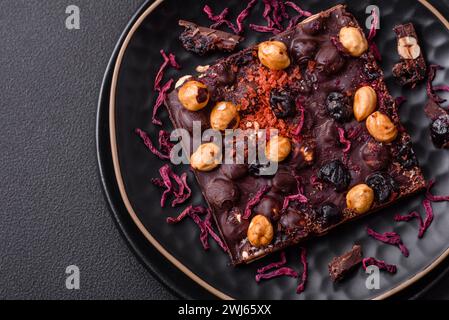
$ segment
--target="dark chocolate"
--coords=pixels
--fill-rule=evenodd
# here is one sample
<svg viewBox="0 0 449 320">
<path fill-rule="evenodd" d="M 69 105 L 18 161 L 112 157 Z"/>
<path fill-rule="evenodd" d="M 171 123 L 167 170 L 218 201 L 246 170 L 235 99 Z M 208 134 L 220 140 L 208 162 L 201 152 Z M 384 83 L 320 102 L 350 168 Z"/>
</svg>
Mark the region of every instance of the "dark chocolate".
<svg viewBox="0 0 449 320">
<path fill-rule="evenodd" d="M 402 56 L 400 62 L 394 65 L 393 70 L 393 75 L 397 80 L 400 85 L 409 85 L 413 88 L 421 81 L 426 77 L 427 71 L 427 66 L 423 54 L 422 49 L 420 49 L 420 55 L 415 59 L 404 59 Z M 408 24 L 399 25 L 394 28 L 394 32 L 396 33 L 398 43 L 400 38 L 407 37 L 411 37 L 416 39 L 419 45 L 418 37 L 416 33 L 415 29 L 412 23 L 406 23 Z"/>
<path fill-rule="evenodd" d="M 219 51 L 230 52 L 234 51 L 236 47 L 243 39 L 242 37 L 237 35 L 210 28 L 199 26 L 195 23 L 183 20 L 179 20 L 179 25 L 186 28 L 179 38 L 184 48 L 188 51 L 201 55 L 214 51 Z"/>
<path fill-rule="evenodd" d="M 336 226 L 362 216 L 346 207 L 346 193 L 354 186 L 365 182 L 369 176 L 369 181 L 377 191 L 376 199 L 368 213 L 374 212 L 424 188 L 425 182 L 413 151 L 410 137 L 400 124 L 397 107 L 385 84 L 382 72 L 370 50 L 358 58 L 351 57 L 340 50 L 336 42 L 340 28 L 344 26 L 358 27 L 357 21 L 343 6 L 339 5 L 317 15 L 305 22 L 274 37 L 277 41 L 283 41 L 288 49 L 292 62 L 287 69 L 274 72 L 261 65 L 257 55 L 257 46 L 251 47 L 218 61 L 205 72 L 192 78 L 207 85 L 211 97 L 207 107 L 197 112 L 186 111 L 177 98 L 179 88 L 170 93 L 166 101 L 171 120 L 176 128 L 189 128 L 194 119 L 208 118 L 212 108 L 218 101 L 229 101 L 239 106 L 240 129 L 277 128 L 280 134 L 292 140 L 292 153 L 280 164 L 276 174 L 265 176 L 267 166 L 262 163 L 253 163 L 246 166 L 224 164 L 209 172 L 194 171 L 206 201 L 211 206 L 214 218 L 228 248 L 233 264 L 246 263 L 309 238 L 323 235 Z M 357 122 L 350 112 L 355 91 L 363 85 L 371 85 L 378 94 L 378 111 L 388 115 L 399 131 L 397 139 L 389 144 L 376 142 L 368 132 L 364 122 Z M 247 238 L 247 230 L 252 218 L 258 214 L 266 216 L 273 225 L 274 238 L 268 246 L 258 248 L 251 245 Z M 249 218 L 245 220 L 245 208 L 260 190 L 267 186 L 271 187 L 253 208 Z M 300 192 L 307 198 L 307 203 L 291 200 L 283 210 L 285 197 Z M 294 135 L 302 116 L 304 121 L 299 138 Z M 342 130 L 351 147 L 342 143 L 340 134 Z M 390 187 L 387 192 L 380 192 L 383 182 Z M 292 100 L 296 103 L 295 113 L 290 110 Z M 204 121 L 203 130 L 209 126 L 209 121 Z M 329 165 L 338 160 L 338 166 Z M 236 144 L 242 143 L 238 136 Z M 371 176 L 379 171 L 381 175 Z M 325 105 L 330 95 L 332 99 Z"/>
<path fill-rule="evenodd" d="M 329 271 L 329 275 L 334 282 L 338 282 L 344 279 L 346 275 L 347 275 L 358 266 L 360 265 L 363 259 L 362 252 L 362 247 L 359 245 L 354 245 L 351 250 L 338 257 L 334 257 L 330 263 L 328 267 Z"/>
</svg>

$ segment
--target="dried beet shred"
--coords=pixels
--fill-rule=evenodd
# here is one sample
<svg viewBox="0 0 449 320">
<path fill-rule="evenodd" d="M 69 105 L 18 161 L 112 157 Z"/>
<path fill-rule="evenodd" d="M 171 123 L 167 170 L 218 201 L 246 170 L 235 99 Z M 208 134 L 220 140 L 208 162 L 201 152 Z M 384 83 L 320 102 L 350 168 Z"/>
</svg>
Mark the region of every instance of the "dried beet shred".
<svg viewBox="0 0 449 320">
<path fill-rule="evenodd" d="M 258 269 L 257 268 L 257 273 L 259 274 L 264 273 L 272 269 L 278 268 L 283 266 L 287 263 L 286 256 L 285 252 L 283 250 L 281 253 L 281 259 L 280 261 L 271 263 L 265 266 Z"/>
<path fill-rule="evenodd" d="M 166 160 L 170 159 L 170 153 L 166 153 L 167 150 L 165 146 L 163 147 L 160 143 L 160 150 L 157 149 L 152 142 L 147 133 L 140 129 L 135 129 L 135 133 L 140 136 L 145 145 L 150 151 L 151 152 L 162 160 Z"/>
<path fill-rule="evenodd" d="M 159 145 L 159 148 L 162 153 L 169 156 L 174 145 L 175 144 L 170 141 L 170 133 L 164 130 L 160 130 L 159 133 L 158 141 Z"/>
<path fill-rule="evenodd" d="M 237 34 L 241 34 L 243 31 L 243 23 L 246 18 L 250 15 L 251 11 L 251 10 L 255 5 L 257 2 L 257 0 L 251 0 L 248 4 L 246 8 L 239 14 L 236 20 L 237 28 Z"/>
<path fill-rule="evenodd" d="M 368 258 L 364 258 L 362 262 L 363 269 L 366 270 L 368 266 L 374 265 L 378 267 L 380 270 L 384 270 L 388 272 L 393 274 L 397 272 L 397 267 L 394 265 L 388 264 L 384 261 L 375 259 L 376 258 L 370 257 Z"/>
<path fill-rule="evenodd" d="M 282 267 L 280 268 L 267 273 L 258 273 L 255 278 L 258 283 L 263 279 L 271 279 L 276 277 L 285 276 L 296 278 L 298 277 L 298 273 L 294 270 L 292 268 L 286 267 Z"/>
<path fill-rule="evenodd" d="M 205 226 L 209 234 L 217 243 L 220 246 L 224 252 L 228 252 L 229 249 L 228 248 L 226 244 L 221 238 L 214 230 L 212 226 L 212 214 L 210 209 L 208 209 L 208 212 L 204 221 Z"/>
<path fill-rule="evenodd" d="M 414 219 L 417 219 L 419 223 L 419 232 L 418 237 L 420 238 L 422 237 L 421 232 L 422 229 L 424 224 L 423 220 L 421 216 L 418 212 L 414 211 L 406 215 L 396 215 L 393 219 L 397 222 L 408 222 Z"/>
<path fill-rule="evenodd" d="M 300 113 L 299 119 L 296 129 L 295 127 L 294 135 L 297 137 L 299 137 L 304 126 L 305 116 L 305 110 L 303 105 L 301 101 L 299 99 L 296 101 L 296 105 L 297 109 Z"/>
<path fill-rule="evenodd" d="M 283 210 L 287 209 L 288 206 L 291 201 L 296 201 L 300 203 L 307 203 L 308 201 L 307 197 L 306 197 L 300 192 L 297 193 L 297 194 L 286 196 L 284 199 L 282 211 Z"/>
<path fill-rule="evenodd" d="M 379 17 L 376 10 L 374 9 L 373 8 L 372 13 L 373 20 L 371 25 L 369 34 L 367 39 L 368 39 L 369 42 L 372 42 L 377 33 L 377 29 L 379 24 Z"/>
<path fill-rule="evenodd" d="M 308 276 L 308 272 L 307 253 L 306 248 L 302 247 L 301 248 L 301 257 L 300 257 L 302 265 L 303 265 L 303 271 L 301 277 L 301 281 L 296 290 L 297 294 L 301 294 L 305 289 L 305 286 L 307 282 Z"/>
<path fill-rule="evenodd" d="M 428 199 L 430 201 L 434 202 L 449 201 L 449 195 L 445 196 L 436 196 L 431 193 L 431 190 L 435 183 L 435 180 L 430 180 L 427 187 L 426 194 L 426 199 Z"/>
<path fill-rule="evenodd" d="M 433 220 L 434 215 L 433 214 L 433 210 L 431 204 L 431 202 L 427 199 L 426 198 L 423 202 L 423 206 L 425 211 L 425 217 L 422 228 L 421 228 L 419 233 L 419 237 L 422 238 L 425 232 L 429 227 L 431 224 Z"/>
<path fill-rule="evenodd" d="M 247 204 L 244 212 L 243 219 L 247 219 L 251 216 L 252 210 L 260 201 L 265 194 L 271 189 L 271 186 L 265 185 L 257 191 L 257 193 L 249 200 Z"/>
<path fill-rule="evenodd" d="M 443 69 L 442 67 L 438 65 L 433 64 L 429 66 L 428 78 L 426 90 L 427 94 L 430 99 L 438 104 L 440 104 L 446 101 L 446 100 L 442 98 L 435 93 L 436 90 L 433 86 L 433 80 L 435 79 L 437 71 Z M 439 87 L 435 87 L 438 88 L 442 88 L 441 86 Z"/>
<path fill-rule="evenodd" d="M 306 11 L 302 9 L 296 4 L 290 1 L 286 1 L 288 2 L 285 2 L 285 5 L 290 7 L 294 10 L 302 17 L 308 17 L 312 16 L 312 13 L 308 11 Z"/>
<path fill-rule="evenodd" d="M 400 249 L 401 253 L 406 257 L 410 256 L 409 255 L 409 252 L 407 248 L 403 243 L 401 239 L 400 235 L 395 232 L 386 232 L 382 234 L 378 233 L 375 231 L 367 227 L 367 231 L 368 235 L 369 235 L 375 239 L 384 243 L 396 246 Z"/>
<path fill-rule="evenodd" d="M 183 203 L 188 200 L 191 196 L 191 190 L 187 182 L 187 174 L 183 173 L 180 177 L 175 173 L 174 173 L 168 164 L 166 164 L 159 169 L 159 173 L 162 178 L 151 179 L 152 183 L 157 186 L 165 189 L 161 198 L 161 207 L 165 207 L 166 202 L 169 195 L 171 194 L 174 196 L 174 200 L 172 202 L 172 207 Z M 176 183 L 176 187 L 172 182 L 173 179 Z"/>
</svg>

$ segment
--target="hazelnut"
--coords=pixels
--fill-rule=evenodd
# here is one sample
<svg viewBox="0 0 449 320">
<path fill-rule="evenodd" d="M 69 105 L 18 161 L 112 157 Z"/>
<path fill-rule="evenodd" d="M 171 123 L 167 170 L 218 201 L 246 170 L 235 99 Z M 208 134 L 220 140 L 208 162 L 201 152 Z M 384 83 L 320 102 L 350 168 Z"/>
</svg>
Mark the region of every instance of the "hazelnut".
<svg viewBox="0 0 449 320">
<path fill-rule="evenodd" d="M 238 112 L 238 108 L 234 104 L 230 102 L 218 102 L 213 109 L 210 116 L 210 122 L 212 129 L 223 131 L 226 129 L 234 129 L 238 127 L 240 119 Z"/>
<path fill-rule="evenodd" d="M 200 146 L 192 155 L 190 161 L 192 168 L 201 171 L 210 171 L 217 167 L 221 162 L 221 151 L 217 145 L 213 143 L 205 143 Z"/>
<path fill-rule="evenodd" d="M 399 39 L 398 44 L 398 52 L 400 56 L 404 59 L 412 59 L 412 60 L 416 59 L 420 56 L 421 52 L 420 46 L 418 45 L 417 40 L 416 38 L 408 36 Z"/>
<path fill-rule="evenodd" d="M 206 85 L 202 83 L 197 81 L 192 80 L 185 82 L 179 90 L 178 95 L 179 100 L 186 109 L 190 111 L 197 111 L 203 108 L 208 104 L 209 100 L 209 93 Z"/>
<path fill-rule="evenodd" d="M 258 47 L 258 56 L 261 63 L 265 66 L 272 70 L 281 70 L 287 68 L 290 64 L 290 59 L 288 55 L 287 46 L 283 42 L 277 41 L 268 41 L 261 43 Z"/>
<path fill-rule="evenodd" d="M 248 239 L 251 244 L 256 247 L 261 247 L 270 244 L 273 239 L 274 233 L 273 227 L 271 223 L 268 218 L 262 215 L 256 215 L 250 222 L 247 234 Z"/>
<path fill-rule="evenodd" d="M 377 104 L 377 96 L 376 92 L 372 87 L 368 86 L 360 87 L 356 92 L 354 97 L 353 110 L 356 120 L 360 122 L 366 119 L 369 115 L 375 111 Z"/>
<path fill-rule="evenodd" d="M 176 83 L 175 84 L 175 89 L 176 89 L 182 86 L 185 82 L 191 78 L 193 77 L 190 75 L 186 75 L 178 79 Z"/>
<path fill-rule="evenodd" d="M 280 136 L 273 136 L 267 144 L 265 150 L 265 154 L 267 159 L 274 162 L 280 162 L 286 159 L 290 153 L 292 149 L 290 140 L 288 138 Z"/>
<path fill-rule="evenodd" d="M 347 208 L 354 210 L 356 213 L 361 214 L 366 213 L 371 207 L 374 200 L 374 191 L 368 185 L 364 184 L 360 184 L 353 187 L 348 193 L 346 197 Z"/>
<path fill-rule="evenodd" d="M 366 121 L 366 126 L 370 134 L 376 141 L 385 143 L 389 143 L 395 140 L 398 134 L 398 130 L 388 116 L 378 111 L 376 111 L 369 116 Z"/>
<path fill-rule="evenodd" d="M 350 55 L 355 57 L 359 57 L 368 50 L 368 43 L 364 35 L 358 28 L 352 27 L 344 27 L 340 29 L 339 38 L 340 42 Z"/>
</svg>

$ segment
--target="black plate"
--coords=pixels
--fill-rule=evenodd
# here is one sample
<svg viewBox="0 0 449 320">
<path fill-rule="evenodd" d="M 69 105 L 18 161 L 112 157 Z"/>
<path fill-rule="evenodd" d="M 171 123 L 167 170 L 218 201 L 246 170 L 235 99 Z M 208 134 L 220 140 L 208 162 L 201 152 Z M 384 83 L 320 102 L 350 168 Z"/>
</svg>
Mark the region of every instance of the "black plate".
<svg viewBox="0 0 449 320">
<path fill-rule="evenodd" d="M 294 294 L 296 281 L 292 279 L 279 279 L 256 285 L 253 278 L 255 268 L 271 259 L 251 265 L 235 269 L 228 266 L 228 258 L 215 247 L 208 253 L 203 252 L 198 241 L 198 230 L 188 222 L 176 227 L 167 226 L 164 221 L 167 215 L 174 215 L 181 210 L 161 210 L 157 205 L 160 193 L 149 184 L 149 178 L 157 175 L 157 169 L 162 164 L 146 151 L 132 132 L 137 126 L 155 134 L 156 129 L 149 124 L 152 99 L 151 83 L 160 61 L 159 47 L 175 52 L 185 68 L 182 72 L 188 75 L 196 65 L 212 62 L 216 57 L 198 58 L 185 53 L 176 40 L 179 30 L 176 26 L 176 19 L 181 18 L 207 23 L 202 15 L 198 16 L 204 1 L 182 1 L 191 9 L 184 13 L 176 1 L 165 1 L 147 17 L 132 37 L 123 59 L 118 79 L 116 121 L 118 157 L 120 165 L 117 169 L 123 179 L 124 195 L 129 201 L 138 218 L 155 239 L 177 260 L 216 290 L 226 295 L 237 298 L 304 298 L 343 299 L 348 298 L 367 299 L 391 294 L 417 274 L 424 270 L 446 252 L 449 244 L 449 236 L 445 231 L 449 225 L 449 217 L 444 214 L 447 209 L 447 203 L 435 204 L 436 221 L 423 240 L 416 240 L 416 228 L 414 224 L 395 224 L 391 217 L 398 212 L 408 212 L 419 207 L 420 197 L 415 197 L 369 217 L 342 227 L 324 238 L 308 243 L 310 275 L 307 291 L 299 297 Z M 426 97 L 422 86 L 413 91 L 402 90 L 391 81 L 389 70 L 396 58 L 394 37 L 391 30 L 394 23 L 411 19 L 416 23 L 418 31 L 422 36 L 423 46 L 429 59 L 446 67 L 445 58 L 448 54 L 447 31 L 441 22 L 436 19 L 434 14 L 418 2 L 402 1 L 376 1 L 381 9 L 382 27 L 377 37 L 379 46 L 384 58 L 383 66 L 393 95 L 406 95 L 410 102 L 402 107 L 401 118 L 404 124 L 411 133 L 417 153 L 427 178 L 436 177 L 439 182 L 438 191 L 449 193 L 448 159 L 447 152 L 434 149 L 430 144 L 427 128 L 428 122 L 421 111 Z M 105 101 L 101 100 L 98 123 L 99 156 L 103 182 L 107 187 L 107 195 L 121 228 L 146 265 L 150 265 L 166 283 L 177 283 L 173 266 L 166 267 L 166 261 L 150 260 L 146 257 L 157 256 L 149 247 L 129 224 L 129 215 L 125 218 L 123 205 L 118 196 L 107 148 L 104 144 L 108 139 L 105 133 L 107 126 L 104 109 Z M 331 257 L 348 249 L 355 240 L 363 244 L 366 255 L 373 255 L 398 265 L 399 271 L 396 276 L 382 275 L 380 291 L 368 291 L 364 286 L 366 275 L 361 271 L 340 285 L 332 285 L 327 275 L 327 264 Z M 407 259 L 400 256 L 396 248 L 384 245 L 366 237 L 364 228 L 367 224 L 382 232 L 393 229 L 402 235 L 411 252 L 411 256 Z M 306 9 L 318 11 L 339 2 L 336 1 L 305 1 L 301 2 Z M 350 3 L 348 8 L 360 18 L 366 17 L 364 13 L 367 2 L 363 1 L 356 5 Z M 288 253 L 291 261 L 297 266 L 297 248 L 292 248 Z M 247 44 L 264 38 L 258 35 L 247 33 Z M 188 287 L 187 292 L 197 294 L 203 291 Z M 105 79 L 103 98 L 107 91 L 109 75 Z M 196 187 L 196 202 L 203 201 Z M 441 82 L 447 74 L 441 72 L 437 80 Z M 166 75 L 180 77 L 179 72 Z M 164 115 L 165 123 L 169 123 Z"/>
</svg>

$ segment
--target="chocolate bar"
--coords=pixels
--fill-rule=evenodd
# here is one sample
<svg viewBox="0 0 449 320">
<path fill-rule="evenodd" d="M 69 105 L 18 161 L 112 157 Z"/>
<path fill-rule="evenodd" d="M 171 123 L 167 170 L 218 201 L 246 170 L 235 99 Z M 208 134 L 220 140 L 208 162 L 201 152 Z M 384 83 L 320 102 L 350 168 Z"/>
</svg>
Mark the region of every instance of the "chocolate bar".
<svg viewBox="0 0 449 320">
<path fill-rule="evenodd" d="M 330 263 L 328 267 L 330 276 L 333 281 L 336 282 L 343 280 L 346 275 L 361 263 L 363 259 L 362 254 L 362 247 L 359 245 L 354 245 L 351 250 L 338 257 L 334 257 Z"/>
<path fill-rule="evenodd" d="M 394 28 L 394 32 L 396 33 L 398 45 L 398 51 L 401 61 L 393 66 L 393 75 L 401 85 L 411 85 L 412 88 L 425 78 L 427 72 L 427 68 L 421 48 L 419 44 L 416 32 L 412 23 L 406 23 L 408 24 L 399 25 Z"/>
<path fill-rule="evenodd" d="M 339 225 L 385 207 L 424 188 L 425 182 L 413 150 L 410 137 L 400 123 L 397 107 L 385 84 L 383 75 L 356 20 L 342 4 L 306 19 L 293 28 L 275 36 L 269 41 L 250 47 L 219 61 L 200 74 L 181 78 L 165 102 L 174 126 L 192 133 L 194 120 L 201 122 L 201 130 L 214 129 L 225 139 L 224 129 L 252 129 L 257 135 L 265 129 L 276 129 L 278 134 L 268 140 L 264 153 L 269 162 L 279 164 L 275 173 L 267 171 L 267 164 L 260 160 L 238 164 L 220 164 L 221 150 L 214 142 L 206 141 L 191 153 L 191 164 L 205 199 L 212 210 L 216 224 L 229 249 L 231 260 L 234 265 L 251 262 L 268 254 L 317 236 L 322 236 Z M 242 141 L 236 132 L 236 145 Z"/>
</svg>

